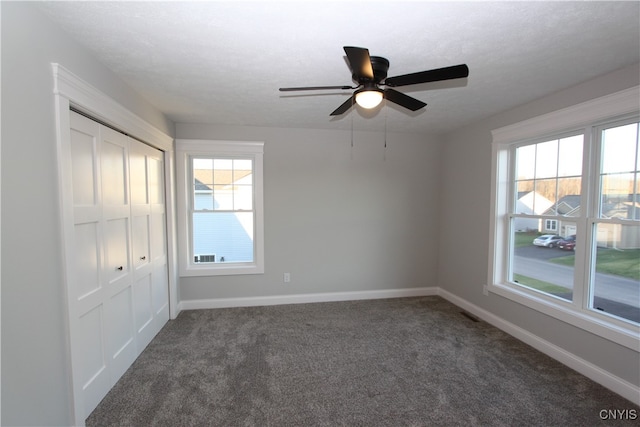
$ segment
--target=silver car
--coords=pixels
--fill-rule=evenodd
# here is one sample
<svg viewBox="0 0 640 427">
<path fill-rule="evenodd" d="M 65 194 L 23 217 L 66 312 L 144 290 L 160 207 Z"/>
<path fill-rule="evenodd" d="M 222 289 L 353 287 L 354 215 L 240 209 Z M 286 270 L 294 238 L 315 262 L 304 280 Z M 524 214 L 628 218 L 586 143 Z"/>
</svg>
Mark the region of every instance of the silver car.
<svg viewBox="0 0 640 427">
<path fill-rule="evenodd" d="M 540 236 L 533 241 L 533 245 L 550 248 L 557 247 L 559 241 L 562 240 L 562 236 L 548 234 Z"/>
</svg>

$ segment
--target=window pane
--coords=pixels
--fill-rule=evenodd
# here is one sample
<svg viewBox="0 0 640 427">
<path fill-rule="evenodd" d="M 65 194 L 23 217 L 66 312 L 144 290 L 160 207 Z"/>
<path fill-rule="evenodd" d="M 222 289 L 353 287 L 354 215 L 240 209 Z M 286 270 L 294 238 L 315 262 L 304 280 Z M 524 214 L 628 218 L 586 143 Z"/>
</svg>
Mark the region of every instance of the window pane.
<svg viewBox="0 0 640 427">
<path fill-rule="evenodd" d="M 545 234 L 537 231 L 523 231 L 512 231 L 512 270 L 510 276 L 511 281 L 525 287 L 571 301 L 574 277 L 574 264 L 575 260 L 574 251 L 575 243 L 563 245 L 564 249 L 560 249 L 558 246 L 562 239 L 554 232 Z M 545 220 L 541 226 L 555 227 L 556 229 L 567 228 L 561 221 Z M 518 221 L 523 218 L 514 218 L 515 222 L 513 229 L 524 228 L 518 226 Z"/>
<path fill-rule="evenodd" d="M 214 167 L 215 171 L 214 176 L 214 183 L 220 185 L 229 184 L 233 184 L 233 161 L 230 159 L 214 159 Z"/>
<path fill-rule="evenodd" d="M 193 214 L 193 255 L 215 255 L 215 262 L 253 262 L 253 212 L 247 212 L 235 213 L 231 212 L 207 212 Z"/>
<path fill-rule="evenodd" d="M 193 169 L 194 187 L 202 184 L 207 186 L 213 184 L 213 159 L 203 159 L 193 158 Z"/>
<path fill-rule="evenodd" d="M 194 195 L 194 210 L 214 210 L 214 204 L 213 195 L 212 191 L 201 191 L 197 190 L 197 186 Z"/>
<path fill-rule="evenodd" d="M 597 247 L 593 257 L 595 265 L 595 272 L 592 279 L 593 289 L 591 296 L 591 308 L 629 320 L 640 323 L 640 225 L 612 224 L 599 223 L 596 228 Z"/>
<path fill-rule="evenodd" d="M 624 174 L 601 175 L 601 182 L 600 218 L 617 218 L 634 219 L 635 207 L 633 193 L 634 180 L 635 174 L 626 173 Z"/>
<path fill-rule="evenodd" d="M 253 196 L 252 185 L 236 185 L 234 191 L 234 210 L 244 210 L 248 211 L 252 210 L 253 202 Z"/>
<path fill-rule="evenodd" d="M 538 212 L 542 211 L 542 214 L 554 214 L 554 212 L 547 210 L 554 206 L 557 199 L 556 194 L 556 188 L 557 182 L 555 178 L 551 179 L 537 180 L 535 185 L 536 199 L 535 205 Z M 546 205 L 546 209 L 542 208 Z"/>
<path fill-rule="evenodd" d="M 558 176 L 580 176 L 582 172 L 582 160 L 583 134 L 561 139 L 559 147 Z"/>
<path fill-rule="evenodd" d="M 637 132 L 638 124 L 634 123 L 628 125 L 607 129 L 602 132 L 602 173 L 631 172 L 638 168 L 638 161 L 636 157 L 637 143 Z"/>
<path fill-rule="evenodd" d="M 558 140 L 554 140 L 538 144 L 536 148 L 536 157 L 535 174 L 537 179 L 542 178 L 548 178 L 557 176 L 558 146 Z"/>
<path fill-rule="evenodd" d="M 519 180 L 533 179 L 535 176 L 535 157 L 536 145 L 529 145 L 527 146 L 519 147 L 516 151 L 516 179 Z"/>
</svg>

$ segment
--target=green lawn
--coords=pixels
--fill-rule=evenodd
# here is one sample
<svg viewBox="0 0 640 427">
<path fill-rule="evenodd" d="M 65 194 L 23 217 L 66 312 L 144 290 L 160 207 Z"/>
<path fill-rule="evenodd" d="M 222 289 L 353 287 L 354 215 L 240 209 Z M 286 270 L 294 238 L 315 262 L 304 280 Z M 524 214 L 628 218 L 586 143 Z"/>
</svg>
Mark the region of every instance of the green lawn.
<svg viewBox="0 0 640 427">
<path fill-rule="evenodd" d="M 542 235 L 541 233 L 535 232 L 517 232 L 514 236 L 514 246 L 515 248 L 527 246 L 531 245 L 534 239 Z"/>
<path fill-rule="evenodd" d="M 535 289 L 548 293 L 553 294 L 564 294 L 571 293 L 571 290 L 551 283 L 539 280 L 518 274 L 514 274 L 513 276 L 514 281 L 522 285 Z"/>
<path fill-rule="evenodd" d="M 602 273 L 616 275 L 640 281 L 640 249 L 619 250 L 602 248 L 598 248 L 596 262 L 596 271 Z M 562 265 L 573 266 L 575 261 L 575 255 L 561 257 L 550 259 L 551 262 Z"/>
</svg>

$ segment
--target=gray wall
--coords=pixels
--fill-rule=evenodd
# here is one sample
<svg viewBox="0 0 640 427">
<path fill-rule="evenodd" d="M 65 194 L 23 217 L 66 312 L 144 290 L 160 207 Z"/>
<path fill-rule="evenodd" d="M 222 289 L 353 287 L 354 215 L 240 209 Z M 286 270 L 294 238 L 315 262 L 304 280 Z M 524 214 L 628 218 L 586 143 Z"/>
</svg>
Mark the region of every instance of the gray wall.
<svg viewBox="0 0 640 427">
<path fill-rule="evenodd" d="M 193 277 L 179 279 L 181 300 L 355 291 L 436 286 L 439 215 L 438 205 L 440 144 L 436 138 L 397 133 L 388 135 L 385 155 L 383 133 L 354 132 L 354 149 L 351 150 L 351 132 L 179 124 L 175 125 L 177 138 L 264 141 L 265 275 Z M 291 272 L 291 283 L 283 283 L 283 272 Z"/>
<path fill-rule="evenodd" d="M 2 128 L 1 201 L 2 305 L 1 309 L 2 363 L 2 425 L 64 425 L 70 423 L 70 386 L 68 378 L 63 287 L 56 168 L 53 84 L 50 62 L 58 62 L 166 133 L 173 134 L 172 124 L 63 33 L 52 25 L 31 4 L 1 2 L 1 54 Z"/>
<path fill-rule="evenodd" d="M 491 160 L 491 130 L 634 86 L 639 84 L 640 71 L 637 65 L 598 78 L 519 107 L 460 130 L 448 136 L 443 146 L 440 204 L 441 208 L 439 268 L 438 273 L 439 285 L 450 292 L 598 366 L 635 385 L 639 385 L 640 369 L 638 362 L 638 353 L 493 294 L 485 296 L 481 293 L 487 280 L 488 260 Z"/>
</svg>

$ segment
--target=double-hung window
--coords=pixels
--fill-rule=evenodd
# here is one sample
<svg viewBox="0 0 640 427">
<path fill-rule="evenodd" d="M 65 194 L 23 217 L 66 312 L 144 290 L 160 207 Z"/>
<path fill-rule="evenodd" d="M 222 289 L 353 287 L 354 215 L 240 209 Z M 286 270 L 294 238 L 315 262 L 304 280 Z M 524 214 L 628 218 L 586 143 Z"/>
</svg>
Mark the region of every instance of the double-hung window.
<svg viewBox="0 0 640 427">
<path fill-rule="evenodd" d="M 493 131 L 493 181 L 488 290 L 629 347 L 637 349 L 640 326 L 640 117 L 638 110 L 638 87 Z"/>
<path fill-rule="evenodd" d="M 178 199 L 180 203 L 178 211 L 179 228 L 180 272 L 182 276 L 224 275 L 239 274 L 258 274 L 264 272 L 262 178 L 263 142 L 236 142 L 189 140 L 177 140 Z"/>
</svg>

